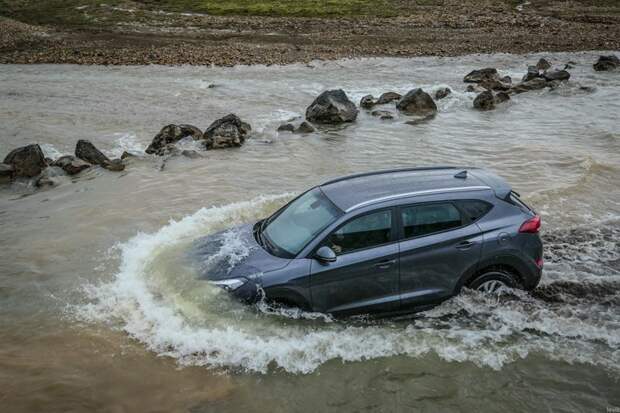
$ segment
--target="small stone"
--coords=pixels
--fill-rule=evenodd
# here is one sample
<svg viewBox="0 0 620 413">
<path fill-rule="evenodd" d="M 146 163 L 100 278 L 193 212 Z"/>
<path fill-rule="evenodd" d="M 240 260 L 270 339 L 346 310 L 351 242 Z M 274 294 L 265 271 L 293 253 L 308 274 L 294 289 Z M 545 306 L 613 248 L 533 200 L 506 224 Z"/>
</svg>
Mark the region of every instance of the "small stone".
<svg viewBox="0 0 620 413">
<path fill-rule="evenodd" d="M 380 105 L 381 104 L 385 104 L 402 99 L 402 95 L 396 92 L 391 91 L 381 94 L 380 96 L 376 103 L 376 104 Z"/>
<path fill-rule="evenodd" d="M 443 87 L 445 88 L 441 88 L 435 92 L 435 99 L 438 100 L 442 99 L 446 97 L 452 93 L 451 89 L 447 87 Z"/>
<path fill-rule="evenodd" d="M 287 124 L 283 124 L 278 127 L 277 130 L 279 132 L 285 131 L 292 132 L 295 130 L 295 126 L 294 125 L 290 123 L 285 123 Z"/>
<path fill-rule="evenodd" d="M 376 103 L 374 97 L 371 95 L 366 95 L 361 98 L 360 103 L 360 107 L 367 109 L 372 108 Z"/>
<path fill-rule="evenodd" d="M 312 133 L 316 131 L 316 129 L 309 123 L 307 121 L 303 121 L 295 131 L 295 133 L 302 133 L 300 134 Z"/>
<path fill-rule="evenodd" d="M 551 66 L 551 65 L 546 59 L 542 58 L 537 62 L 536 67 L 538 70 L 545 71 L 552 67 Z"/>
</svg>

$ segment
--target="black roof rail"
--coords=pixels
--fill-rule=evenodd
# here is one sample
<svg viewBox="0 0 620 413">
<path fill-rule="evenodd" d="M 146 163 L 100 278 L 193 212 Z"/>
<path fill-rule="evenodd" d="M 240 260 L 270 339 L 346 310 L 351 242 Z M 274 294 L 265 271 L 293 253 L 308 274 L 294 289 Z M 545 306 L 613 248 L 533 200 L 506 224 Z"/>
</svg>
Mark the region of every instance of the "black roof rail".
<svg viewBox="0 0 620 413">
<path fill-rule="evenodd" d="M 377 175 L 393 173 L 404 172 L 428 171 L 439 170 L 456 170 L 473 169 L 455 166 L 430 166 L 428 167 L 418 167 L 400 168 L 388 170 L 382 170 L 362 173 L 354 174 L 338 178 L 325 182 L 318 186 L 324 186 L 351 179 L 370 176 Z"/>
</svg>

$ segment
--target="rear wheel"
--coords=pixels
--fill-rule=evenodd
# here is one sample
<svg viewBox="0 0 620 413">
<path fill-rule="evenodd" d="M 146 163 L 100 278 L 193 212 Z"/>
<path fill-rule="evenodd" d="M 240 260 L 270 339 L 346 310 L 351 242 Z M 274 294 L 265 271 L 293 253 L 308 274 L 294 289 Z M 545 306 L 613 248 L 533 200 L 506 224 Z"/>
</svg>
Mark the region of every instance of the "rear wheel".
<svg viewBox="0 0 620 413">
<path fill-rule="evenodd" d="M 514 275 L 506 271 L 500 270 L 491 270 L 483 273 L 478 276 L 472 281 L 469 284 L 469 288 L 485 293 L 495 293 L 507 288 L 519 288 L 520 284 Z"/>
</svg>

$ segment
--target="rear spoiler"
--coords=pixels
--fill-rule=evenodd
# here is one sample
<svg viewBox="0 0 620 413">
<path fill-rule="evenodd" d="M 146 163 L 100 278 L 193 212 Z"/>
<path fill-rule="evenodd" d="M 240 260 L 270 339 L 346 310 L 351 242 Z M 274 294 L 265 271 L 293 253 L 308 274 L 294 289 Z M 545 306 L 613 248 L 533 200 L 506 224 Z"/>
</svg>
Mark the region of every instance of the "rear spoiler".
<svg viewBox="0 0 620 413">
<path fill-rule="evenodd" d="M 494 192 L 497 198 L 504 200 L 508 198 L 513 190 L 506 180 L 493 173 L 484 169 L 470 169 L 469 173 L 490 187 Z"/>
</svg>

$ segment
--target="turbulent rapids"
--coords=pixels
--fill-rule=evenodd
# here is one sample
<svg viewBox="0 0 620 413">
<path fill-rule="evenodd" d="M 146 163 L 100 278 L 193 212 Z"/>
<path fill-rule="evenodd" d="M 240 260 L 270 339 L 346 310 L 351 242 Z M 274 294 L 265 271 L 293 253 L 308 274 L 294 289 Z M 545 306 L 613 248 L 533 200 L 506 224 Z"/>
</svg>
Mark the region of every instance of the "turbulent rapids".
<svg viewBox="0 0 620 413">
<path fill-rule="evenodd" d="M 337 321 L 317 315 L 283 311 L 275 312 L 266 305 L 247 307 L 232 301 L 227 295 L 198 279 L 197 268 L 187 260 L 186 252 L 196 237 L 236 224 L 258 219 L 270 213 L 287 200 L 288 196 L 271 196 L 224 206 L 203 209 L 152 234 L 140 234 L 119 247 L 121 258 L 120 271 L 111 283 L 91 287 L 88 291 L 94 302 L 78 309 L 81 317 L 102 319 L 119 326 L 154 352 L 176 358 L 183 365 L 205 365 L 266 372 L 272 367 L 295 373 L 309 373 L 325 362 L 335 358 L 351 361 L 396 355 L 419 357 L 431 352 L 448 361 L 472 361 L 478 365 L 499 369 L 506 364 L 534 353 L 569 362 L 580 362 L 602 366 L 617 374 L 620 358 L 616 350 L 620 343 L 617 324 L 620 319 L 620 253 L 617 234 L 620 230 L 620 220 L 600 222 L 593 228 L 575 228 L 547 234 L 547 276 L 540 287 L 531 294 L 521 292 L 495 297 L 485 297 L 476 292 L 468 291 L 436 308 L 409 319 L 381 321 Z M 206 262 L 207 267 L 234 265 L 248 253 L 247 247 L 229 231 L 224 233 L 220 249 L 207 254 L 213 262 Z M 572 268 L 570 277 L 563 277 L 566 267 Z M 587 259 L 578 255 L 577 251 L 588 251 Z M 563 281 L 578 276 L 580 281 Z"/>
</svg>

